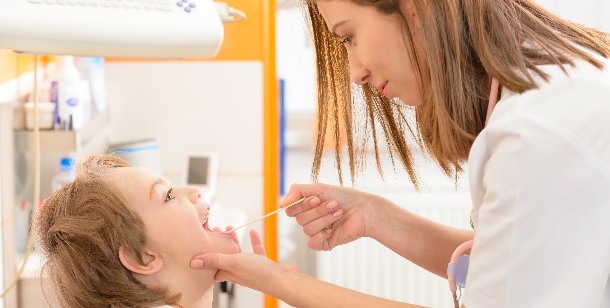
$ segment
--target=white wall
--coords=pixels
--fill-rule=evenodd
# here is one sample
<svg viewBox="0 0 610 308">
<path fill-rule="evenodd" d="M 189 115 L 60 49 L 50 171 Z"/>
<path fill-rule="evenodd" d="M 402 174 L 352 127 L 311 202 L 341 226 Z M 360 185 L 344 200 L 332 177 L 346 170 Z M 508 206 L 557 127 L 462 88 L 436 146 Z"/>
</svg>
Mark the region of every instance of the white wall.
<svg viewBox="0 0 610 308">
<path fill-rule="evenodd" d="M 15 205 L 11 204 L 5 204 L 6 199 L 5 199 L 8 192 L 4 192 L 5 187 L 3 184 L 3 159 L 9 159 L 2 157 L 5 155 L 3 147 L 7 147 L 9 145 L 4 145 L 0 141 L 0 221 L 6 221 L 4 213 L 4 207 L 13 206 Z M 0 289 L 4 290 L 7 284 L 5 281 L 4 269 L 6 265 L 4 259 L 4 255 L 5 251 L 12 252 L 15 250 L 4 246 L 5 228 L 1 227 L 0 230 L 0 266 L 0 285 Z M 0 124 L 0 135 L 4 135 L 2 132 L 10 129 L 3 126 L 6 125 L 3 120 Z M 4 308 L 5 304 L 5 301 L 0 299 L 0 308 Z M 2 115 L 2 109 L 4 105 L 0 104 L 0 118 Z"/>
<path fill-rule="evenodd" d="M 280 9 L 276 12 L 277 72 L 278 78 L 285 79 L 285 107 L 288 114 L 312 114 L 315 110 L 315 66 L 313 49 L 310 42 L 310 38 L 302 11 L 300 7 L 296 7 Z"/>
<path fill-rule="evenodd" d="M 13 135 L 14 109 L 14 104 L 22 98 L 32 89 L 34 77 L 34 73 L 30 72 L 22 75 L 15 79 L 0 83 L 0 219 L 2 223 L 0 230 L 0 289 L 3 290 L 15 278 L 17 261 L 15 237 L 15 196 L 14 192 L 15 188 L 15 153 L 13 145 L 14 140 Z M 0 308 L 5 307 L 17 307 L 17 288 L 13 288 L 7 295 L 0 299 Z M 39 69 L 39 78 L 42 74 L 43 70 Z"/>
<path fill-rule="evenodd" d="M 562 17 L 578 23 L 581 23 L 610 33 L 610 1 L 606 0 L 580 0 L 576 1 L 566 0 L 538 0 L 537 2 L 541 5 Z"/>
<path fill-rule="evenodd" d="M 216 201 L 224 206 L 244 210 L 250 218 L 261 217 L 262 211 L 263 189 L 263 70 L 261 62 L 111 62 L 106 64 L 107 90 L 111 116 L 110 142 L 126 141 L 154 137 L 160 142 L 163 171 L 171 176 L 182 172 L 186 154 L 201 151 L 219 151 L 219 175 Z M 237 288 L 235 307 L 256 307 L 263 304 L 260 293 L 243 288 Z M 245 251 L 251 251 L 248 241 L 243 241 Z M 261 231 L 262 227 L 260 223 L 252 227 Z"/>
</svg>

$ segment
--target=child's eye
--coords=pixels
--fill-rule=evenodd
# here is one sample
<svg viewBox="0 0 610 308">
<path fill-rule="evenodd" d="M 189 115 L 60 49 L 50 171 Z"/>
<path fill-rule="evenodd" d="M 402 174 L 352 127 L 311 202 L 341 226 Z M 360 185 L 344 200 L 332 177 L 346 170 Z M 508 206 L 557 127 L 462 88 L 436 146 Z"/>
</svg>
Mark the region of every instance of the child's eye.
<svg viewBox="0 0 610 308">
<path fill-rule="evenodd" d="M 170 188 L 168 192 L 167 193 L 165 200 L 167 202 L 172 200 L 176 198 L 172 195 L 173 189 L 174 188 Z"/>
</svg>

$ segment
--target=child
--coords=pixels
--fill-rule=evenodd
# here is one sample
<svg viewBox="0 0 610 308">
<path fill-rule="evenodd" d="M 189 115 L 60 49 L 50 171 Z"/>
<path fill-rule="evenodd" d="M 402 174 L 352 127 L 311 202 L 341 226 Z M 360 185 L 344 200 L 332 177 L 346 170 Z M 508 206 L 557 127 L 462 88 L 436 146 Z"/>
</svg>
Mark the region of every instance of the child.
<svg viewBox="0 0 610 308">
<path fill-rule="evenodd" d="M 111 155 L 87 156 L 78 166 L 75 181 L 63 187 L 46 199 L 35 217 L 38 246 L 45 258 L 41 274 L 50 281 L 54 292 L 61 307 L 153 307 L 167 305 L 178 307 L 212 307 L 215 270 L 199 271 L 190 268 L 190 260 L 195 255 L 208 252 L 235 253 L 240 250 L 235 234 L 224 234 L 210 230 L 207 223 L 209 215 L 209 207 L 200 201 L 201 195 L 195 187 L 175 187 L 156 173 L 140 168 L 131 167 L 124 161 Z M 260 242 L 259 236 L 255 232 L 250 234 L 253 241 Z"/>
</svg>

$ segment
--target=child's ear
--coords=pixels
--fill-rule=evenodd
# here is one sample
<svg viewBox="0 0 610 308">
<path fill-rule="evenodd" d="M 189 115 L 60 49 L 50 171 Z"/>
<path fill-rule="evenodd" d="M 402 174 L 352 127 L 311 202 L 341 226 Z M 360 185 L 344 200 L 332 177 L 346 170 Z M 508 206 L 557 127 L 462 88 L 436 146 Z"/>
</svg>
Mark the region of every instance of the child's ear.
<svg viewBox="0 0 610 308">
<path fill-rule="evenodd" d="M 164 264 L 163 260 L 160 255 L 155 252 L 149 250 L 145 248 L 142 252 L 142 259 L 145 264 L 140 264 L 137 258 L 132 255 L 122 246 L 119 249 L 119 258 L 122 264 L 129 270 L 134 273 L 145 275 L 151 275 L 156 273 L 161 270 Z"/>
</svg>

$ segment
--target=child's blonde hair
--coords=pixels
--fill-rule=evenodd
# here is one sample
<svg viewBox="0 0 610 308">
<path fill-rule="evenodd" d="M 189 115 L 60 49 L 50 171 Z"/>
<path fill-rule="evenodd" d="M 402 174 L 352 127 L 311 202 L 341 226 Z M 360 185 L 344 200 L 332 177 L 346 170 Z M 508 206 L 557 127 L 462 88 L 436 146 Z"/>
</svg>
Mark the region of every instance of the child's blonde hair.
<svg viewBox="0 0 610 308">
<path fill-rule="evenodd" d="M 109 154 L 85 157 L 79 164 L 75 181 L 61 188 L 46 199 L 35 217 L 37 243 L 45 258 L 40 276 L 49 279 L 61 307 L 150 307 L 176 303 L 180 295 L 171 294 L 166 290 L 148 288 L 133 277 L 132 273 L 122 265 L 118 255 L 121 246 L 142 264 L 141 251 L 146 242 L 143 220 L 129 208 L 126 196 L 108 180 L 108 172 L 115 168 L 129 167 L 128 163 Z"/>
</svg>

